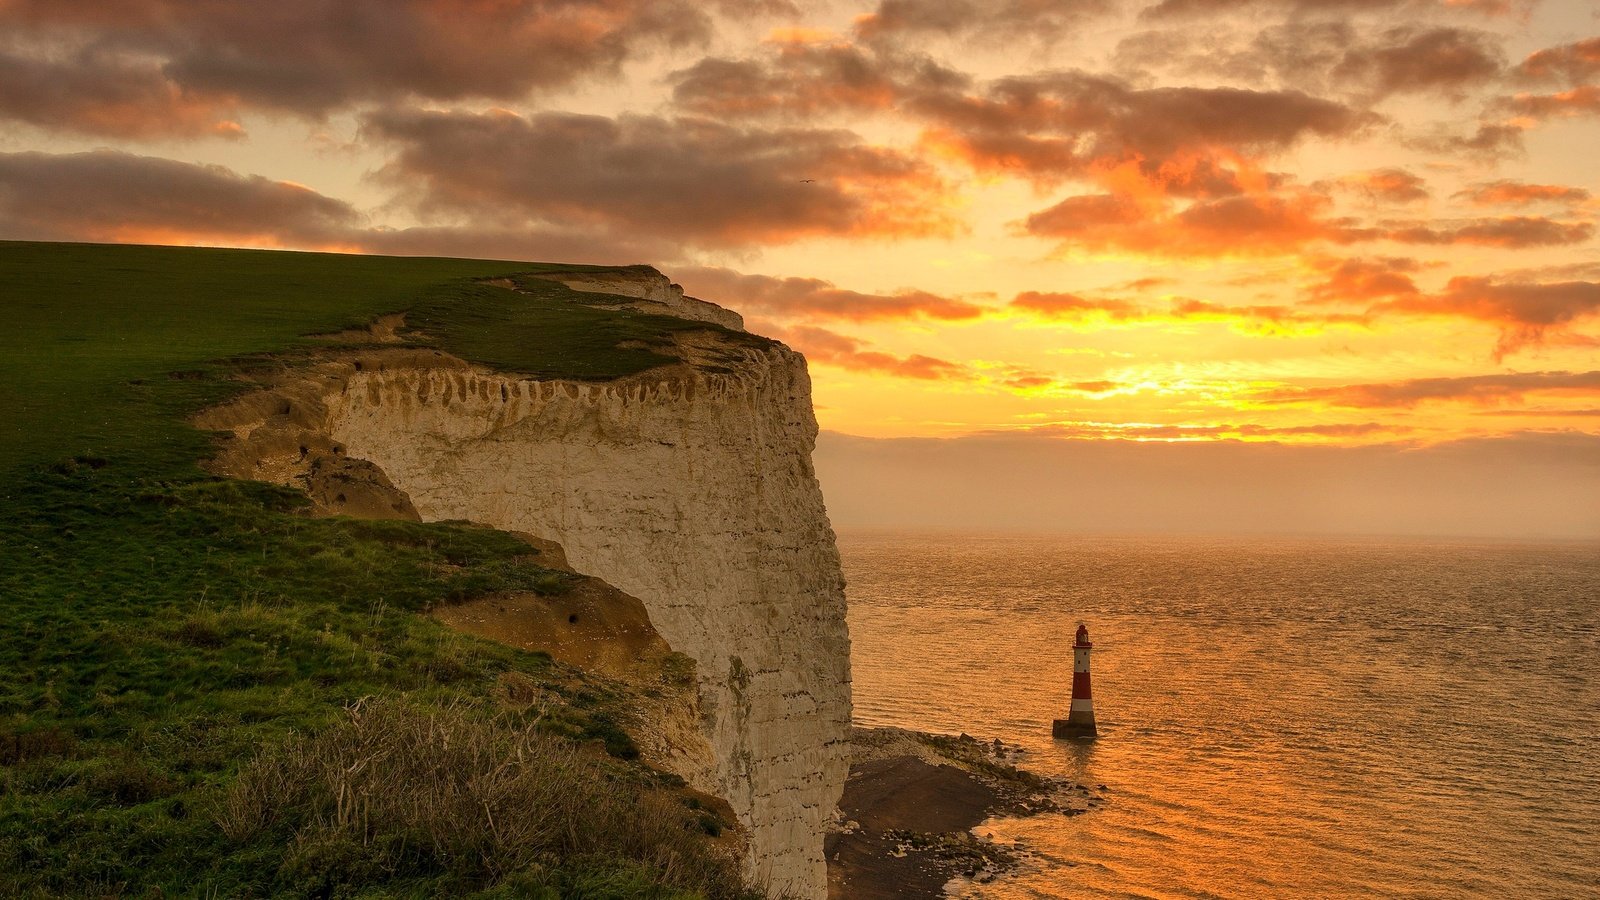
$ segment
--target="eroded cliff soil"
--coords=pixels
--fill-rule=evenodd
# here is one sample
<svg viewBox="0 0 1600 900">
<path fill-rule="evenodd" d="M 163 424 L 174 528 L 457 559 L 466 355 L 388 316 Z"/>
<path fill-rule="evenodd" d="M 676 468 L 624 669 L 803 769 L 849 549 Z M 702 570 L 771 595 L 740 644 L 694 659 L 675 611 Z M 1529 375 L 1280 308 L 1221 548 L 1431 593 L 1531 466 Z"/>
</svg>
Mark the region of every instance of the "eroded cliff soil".
<svg viewBox="0 0 1600 900">
<path fill-rule="evenodd" d="M 750 876 L 774 894 L 818 898 L 827 893 L 822 837 L 847 775 L 850 714 L 848 637 L 838 556 L 810 459 L 816 428 L 804 358 L 778 344 L 728 340 L 712 329 L 676 335 L 677 363 L 608 383 L 538 380 L 488 371 L 440 353 L 394 346 L 344 352 L 276 378 L 267 388 L 204 414 L 196 424 L 234 435 L 216 465 L 230 474 L 303 486 L 323 511 L 475 521 L 561 543 L 573 569 L 598 577 L 641 601 L 660 636 L 698 664 L 700 729 L 711 753 L 678 752 L 670 764 L 696 787 L 727 799 L 748 833 Z M 736 328 L 737 316 L 663 287 L 666 278 L 630 272 L 608 280 L 587 276 L 578 288 L 638 296 L 651 312 L 677 304 L 697 319 Z"/>
</svg>

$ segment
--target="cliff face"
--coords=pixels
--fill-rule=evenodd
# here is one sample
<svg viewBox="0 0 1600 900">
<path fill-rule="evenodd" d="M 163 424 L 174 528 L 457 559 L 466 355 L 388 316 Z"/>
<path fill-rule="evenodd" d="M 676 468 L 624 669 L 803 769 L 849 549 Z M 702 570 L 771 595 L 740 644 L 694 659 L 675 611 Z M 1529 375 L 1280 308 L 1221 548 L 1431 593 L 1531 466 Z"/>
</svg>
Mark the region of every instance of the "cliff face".
<svg viewBox="0 0 1600 900">
<path fill-rule="evenodd" d="M 277 461 L 255 452 L 249 477 L 304 481 L 308 431 L 319 435 L 344 468 L 373 466 L 426 520 L 465 519 L 560 542 L 573 569 L 598 577 L 643 601 L 652 623 L 673 649 L 693 657 L 699 666 L 701 726 L 713 753 L 683 755 L 677 760 L 691 784 L 727 800 L 748 830 L 750 875 L 774 894 L 821 898 L 827 893 L 822 835 L 848 773 L 849 651 L 839 558 L 809 457 L 817 434 L 804 359 L 783 346 L 716 346 L 715 365 L 695 365 L 696 343 L 718 342 L 714 334 L 680 336 L 683 363 L 605 384 L 535 380 L 482 371 L 448 357 L 401 350 L 373 351 L 364 360 L 331 365 L 269 401 L 246 399 L 200 424 L 232 429 L 241 440 L 279 448 Z M 259 412 L 296 422 L 300 436 L 265 438 Z"/>
</svg>

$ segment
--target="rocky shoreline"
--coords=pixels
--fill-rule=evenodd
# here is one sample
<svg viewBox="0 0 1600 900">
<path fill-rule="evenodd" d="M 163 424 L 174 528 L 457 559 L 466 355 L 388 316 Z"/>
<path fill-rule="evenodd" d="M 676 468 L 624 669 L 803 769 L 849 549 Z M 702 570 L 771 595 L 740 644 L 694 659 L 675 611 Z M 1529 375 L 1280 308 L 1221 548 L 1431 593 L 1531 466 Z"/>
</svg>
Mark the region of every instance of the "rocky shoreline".
<svg viewBox="0 0 1600 900">
<path fill-rule="evenodd" d="M 999 844 L 971 830 L 989 818 L 1084 814 L 1103 800 L 1087 786 L 1045 777 L 1017 768 L 1023 750 L 998 741 L 984 742 L 971 737 L 928 734 L 895 728 L 852 729 L 852 763 L 836 822 L 825 843 L 830 900 L 879 900 L 944 897 L 950 883 L 985 884 L 1026 863 L 1030 850 L 1020 844 Z"/>
</svg>

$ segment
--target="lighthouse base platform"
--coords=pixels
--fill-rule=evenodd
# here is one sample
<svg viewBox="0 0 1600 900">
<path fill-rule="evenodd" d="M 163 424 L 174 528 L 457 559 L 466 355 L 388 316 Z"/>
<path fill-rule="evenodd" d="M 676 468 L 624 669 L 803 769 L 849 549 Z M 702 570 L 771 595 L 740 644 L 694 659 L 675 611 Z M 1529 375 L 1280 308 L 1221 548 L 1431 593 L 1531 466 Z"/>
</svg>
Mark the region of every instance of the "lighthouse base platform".
<svg viewBox="0 0 1600 900">
<path fill-rule="evenodd" d="M 1097 737 L 1097 733 L 1094 721 L 1091 718 L 1088 722 L 1078 721 L 1070 718 L 1054 720 L 1052 728 L 1052 737 L 1059 739 L 1089 739 Z"/>
</svg>

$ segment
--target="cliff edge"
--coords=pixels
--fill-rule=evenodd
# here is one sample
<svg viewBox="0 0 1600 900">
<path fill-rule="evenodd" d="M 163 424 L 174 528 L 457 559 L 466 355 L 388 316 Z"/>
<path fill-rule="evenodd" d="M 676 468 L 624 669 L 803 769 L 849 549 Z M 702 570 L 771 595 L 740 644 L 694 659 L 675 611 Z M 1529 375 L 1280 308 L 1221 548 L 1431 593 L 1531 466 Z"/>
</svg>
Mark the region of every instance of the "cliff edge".
<svg viewBox="0 0 1600 900">
<path fill-rule="evenodd" d="M 840 562 L 810 459 L 817 431 L 804 358 L 780 344 L 730 333 L 743 326 L 736 314 L 690 297 L 653 270 L 638 268 L 538 275 L 588 293 L 585 304 L 709 322 L 713 327 L 673 332 L 670 363 L 606 382 L 527 377 L 473 365 L 438 351 L 405 348 L 401 323 L 386 319 L 375 332 L 389 345 L 340 352 L 197 418 L 196 424 L 234 435 L 216 465 L 228 474 L 301 486 L 329 512 L 413 514 L 425 520 L 468 520 L 561 543 L 571 566 L 642 600 L 654 628 L 674 649 L 695 659 L 699 675 L 700 727 L 711 753 L 679 753 L 674 766 L 693 786 L 726 799 L 747 831 L 750 879 L 774 895 L 820 898 L 827 893 L 822 839 L 847 775 L 850 719 L 849 648 Z"/>
</svg>

